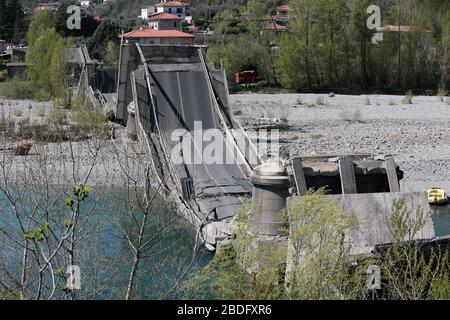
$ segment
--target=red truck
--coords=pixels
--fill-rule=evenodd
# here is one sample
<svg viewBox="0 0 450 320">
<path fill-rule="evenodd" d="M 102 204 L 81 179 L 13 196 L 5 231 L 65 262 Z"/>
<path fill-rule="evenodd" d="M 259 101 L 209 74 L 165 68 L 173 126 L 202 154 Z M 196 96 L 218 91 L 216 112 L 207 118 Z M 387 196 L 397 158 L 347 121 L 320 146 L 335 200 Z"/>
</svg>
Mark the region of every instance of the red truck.
<svg viewBox="0 0 450 320">
<path fill-rule="evenodd" d="M 248 86 L 248 85 L 256 83 L 262 80 L 261 78 L 257 77 L 256 71 L 252 70 L 248 70 L 240 72 L 239 72 L 235 74 L 235 84 L 240 85 L 244 85 Z"/>
</svg>

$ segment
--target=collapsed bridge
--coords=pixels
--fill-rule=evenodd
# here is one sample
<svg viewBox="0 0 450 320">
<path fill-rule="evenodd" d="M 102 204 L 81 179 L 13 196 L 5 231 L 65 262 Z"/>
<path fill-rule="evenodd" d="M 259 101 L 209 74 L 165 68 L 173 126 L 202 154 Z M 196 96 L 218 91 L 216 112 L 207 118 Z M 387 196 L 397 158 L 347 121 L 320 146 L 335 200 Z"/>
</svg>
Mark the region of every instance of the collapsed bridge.
<svg viewBox="0 0 450 320">
<path fill-rule="evenodd" d="M 228 224 L 236 212 L 251 195 L 251 186 L 248 177 L 254 167 L 260 161 L 255 149 L 243 130 L 231 115 L 228 103 L 228 88 L 223 70 L 217 70 L 205 61 L 204 47 L 194 46 L 160 46 L 132 44 L 122 44 L 119 69 L 119 83 L 116 116 L 117 120 L 127 125 L 130 135 L 136 134 L 145 144 L 164 194 L 177 202 L 181 212 L 193 225 L 202 229 L 203 240 L 206 247 L 212 250 L 217 242 L 232 235 Z M 203 134 L 207 130 L 212 130 L 216 133 L 213 142 L 215 146 L 221 146 L 222 150 L 214 150 L 228 157 L 225 163 L 204 161 L 204 154 L 208 153 Z M 246 145 L 238 144 L 237 140 L 244 141 Z M 184 161 L 174 161 L 179 157 Z"/>
<path fill-rule="evenodd" d="M 390 243 L 391 239 L 388 235 L 392 201 L 397 197 L 403 199 L 414 214 L 420 209 L 424 211 L 426 223 L 413 240 L 426 240 L 435 245 L 448 244 L 449 238 L 439 239 L 435 237 L 430 207 L 424 194 L 401 194 L 400 182 L 404 175 L 391 156 L 356 155 L 352 156 L 328 156 L 303 158 L 297 154 L 276 164 L 266 163 L 251 140 L 233 117 L 229 104 L 227 83 L 224 70 L 216 70 L 213 65 L 206 62 L 205 46 L 187 46 L 141 45 L 135 43 L 122 43 L 118 75 L 118 91 L 115 112 L 116 120 L 127 126 L 129 136 L 137 138 L 144 144 L 158 181 L 160 193 L 176 202 L 180 212 L 198 231 L 199 237 L 205 247 L 212 251 L 223 241 L 233 237 L 233 216 L 252 195 L 255 209 L 251 231 L 266 241 L 280 241 L 287 244 L 289 236 L 285 239 L 279 232 L 280 209 L 290 208 L 289 203 L 306 195 L 308 190 L 325 187 L 328 195 L 340 199 L 342 206 L 361 220 L 361 227 L 349 236 L 349 242 L 354 249 L 355 255 L 371 253 L 374 247 Z M 203 155 L 210 153 L 209 144 L 205 144 L 205 133 L 212 129 L 215 133 L 213 141 L 215 146 L 221 146 L 222 162 L 206 161 Z"/>
</svg>

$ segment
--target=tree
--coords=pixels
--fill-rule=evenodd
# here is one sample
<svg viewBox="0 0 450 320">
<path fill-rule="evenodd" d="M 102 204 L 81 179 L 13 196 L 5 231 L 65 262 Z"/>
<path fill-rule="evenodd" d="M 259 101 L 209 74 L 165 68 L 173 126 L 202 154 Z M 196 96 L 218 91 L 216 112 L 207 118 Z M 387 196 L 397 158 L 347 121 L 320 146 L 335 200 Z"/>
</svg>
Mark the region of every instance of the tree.
<svg viewBox="0 0 450 320">
<path fill-rule="evenodd" d="M 280 57 L 277 63 L 278 74 L 282 83 L 289 88 L 297 90 L 301 88 L 304 89 L 310 89 L 320 84 L 317 72 L 317 61 L 315 61 L 317 54 L 317 49 L 319 33 L 315 24 L 316 16 L 315 8 L 316 4 L 314 0 L 293 0 L 291 4 L 290 18 L 291 34 L 282 38 L 280 42 Z"/>
<path fill-rule="evenodd" d="M 34 14 L 29 27 L 27 35 L 28 46 L 33 46 L 37 38 L 45 31 L 49 29 L 56 29 L 56 19 L 54 15 L 50 11 L 44 10 L 40 10 Z"/>
<path fill-rule="evenodd" d="M 9 22 L 8 27 L 10 30 L 9 34 L 11 39 L 18 41 L 25 35 L 24 29 L 25 19 L 23 9 L 21 5 L 18 0 L 13 0 L 8 3 L 7 10 L 7 14 L 9 18 Z"/>
<path fill-rule="evenodd" d="M 440 62 L 441 68 L 441 82 L 440 87 L 445 90 L 450 90 L 450 9 L 448 9 L 446 13 L 442 18 L 442 32 L 441 47 L 442 57 Z"/>
<path fill-rule="evenodd" d="M 65 60 L 65 46 L 64 39 L 53 29 L 44 29 L 36 39 L 31 36 L 31 40 L 26 57 L 27 69 L 27 75 L 34 84 L 37 90 L 37 98 L 41 100 L 56 99 L 64 99 L 65 93 L 65 77 L 66 73 Z"/>
<path fill-rule="evenodd" d="M 113 41 L 114 42 L 118 40 L 119 34 L 119 29 L 116 24 L 109 20 L 104 20 L 96 29 L 91 38 L 87 42 L 87 47 L 91 56 L 96 59 L 102 60 L 103 55 L 105 52 L 106 47 L 109 41 Z"/>
<path fill-rule="evenodd" d="M 5 27 L 7 23 L 7 15 L 6 4 L 6 0 L 0 0 L 0 39 L 6 38 L 5 37 L 6 33 L 6 29 Z"/>
<path fill-rule="evenodd" d="M 353 3 L 354 7 L 352 15 L 353 27 L 353 32 L 355 41 L 359 44 L 359 55 L 360 75 L 360 79 L 366 87 L 369 83 L 368 64 L 367 60 L 368 56 L 368 45 L 370 42 L 371 31 L 367 27 L 367 9 L 370 4 L 368 0 L 354 0 Z"/>
<path fill-rule="evenodd" d="M 103 59 L 106 66 L 115 66 L 118 64 L 119 56 L 119 48 L 117 44 L 113 41 L 109 40 L 111 41 L 108 41 L 106 46 L 104 55 L 104 59 Z"/>
</svg>

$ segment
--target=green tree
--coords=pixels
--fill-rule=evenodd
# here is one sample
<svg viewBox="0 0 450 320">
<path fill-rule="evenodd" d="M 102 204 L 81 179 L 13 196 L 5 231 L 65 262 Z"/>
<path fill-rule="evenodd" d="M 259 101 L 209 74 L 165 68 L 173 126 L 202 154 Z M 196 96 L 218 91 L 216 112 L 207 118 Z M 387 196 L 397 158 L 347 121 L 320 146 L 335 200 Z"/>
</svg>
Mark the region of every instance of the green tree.
<svg viewBox="0 0 450 320">
<path fill-rule="evenodd" d="M 26 56 L 27 70 L 27 75 L 34 84 L 37 91 L 37 97 L 39 100 L 58 99 L 64 99 L 66 67 L 65 66 L 65 50 L 64 39 L 53 29 L 45 29 L 38 37 L 32 41 L 32 45 L 30 45 Z"/>
<path fill-rule="evenodd" d="M 450 90 L 450 9 L 448 9 L 445 14 L 442 18 L 442 28 L 441 47 L 440 49 L 442 53 L 442 57 L 440 62 L 441 68 L 441 76 L 440 85 L 442 89 L 446 90 Z"/>
<path fill-rule="evenodd" d="M 291 3 L 290 19 L 291 33 L 280 40 L 280 56 L 277 65 L 278 75 L 283 85 L 294 90 L 312 88 L 319 85 L 319 81 L 317 71 L 317 51 L 319 32 L 315 23 L 316 17 L 316 2 L 312 0 L 293 0 Z"/>
<path fill-rule="evenodd" d="M 110 66 L 115 66 L 118 64 L 119 54 L 119 48 L 116 42 L 110 40 L 109 42 L 108 40 L 105 50 L 104 57 L 104 61 L 105 65 Z"/>
<path fill-rule="evenodd" d="M 33 46 L 37 38 L 45 31 L 53 28 L 54 30 L 56 27 L 56 19 L 54 15 L 50 11 L 44 10 L 40 10 L 34 14 L 29 27 L 27 35 L 28 46 Z"/>
</svg>

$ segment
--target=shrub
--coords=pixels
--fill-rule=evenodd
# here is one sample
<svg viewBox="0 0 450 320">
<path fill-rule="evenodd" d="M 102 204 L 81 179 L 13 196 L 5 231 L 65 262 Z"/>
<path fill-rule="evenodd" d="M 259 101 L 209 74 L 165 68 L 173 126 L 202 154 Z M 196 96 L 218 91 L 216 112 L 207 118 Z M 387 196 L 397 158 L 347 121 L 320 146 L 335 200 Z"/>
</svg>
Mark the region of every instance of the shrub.
<svg viewBox="0 0 450 320">
<path fill-rule="evenodd" d="M 14 116 L 19 117 L 21 117 L 23 113 L 22 109 L 20 108 L 15 108 L 13 112 Z"/>
<path fill-rule="evenodd" d="M 100 110 L 98 110 L 81 99 L 76 99 L 71 109 L 71 120 L 77 124 L 79 128 L 84 128 L 87 134 L 101 135 L 105 133 L 107 129 L 107 118 L 105 114 Z"/>
<path fill-rule="evenodd" d="M 445 100 L 446 95 L 447 97 L 448 92 L 441 88 L 438 91 L 437 95 L 443 103 Z"/>
<path fill-rule="evenodd" d="M 44 117 L 45 115 L 45 110 L 43 106 L 39 106 L 34 109 L 34 115 L 38 117 Z"/>
<path fill-rule="evenodd" d="M 317 97 L 315 101 L 316 105 L 322 106 L 320 105 L 326 105 L 326 102 L 324 97 L 322 96 L 318 96 L 320 97 Z"/>
<path fill-rule="evenodd" d="M 4 82 L 0 88 L 0 97 L 11 99 L 32 99 L 35 95 L 35 91 L 33 85 L 30 81 L 26 81 L 22 80 L 12 79 Z"/>
<path fill-rule="evenodd" d="M 7 76 L 7 71 L 5 70 L 0 70 L 0 82 L 2 82 L 6 80 Z"/>
<path fill-rule="evenodd" d="M 413 104 L 413 100 L 414 96 L 411 90 L 408 90 L 405 96 L 402 101 L 403 104 Z"/>
<path fill-rule="evenodd" d="M 63 125 L 64 123 L 67 118 L 66 113 L 61 108 L 54 106 L 51 111 L 50 115 L 49 116 L 49 122 L 54 125 Z"/>
<path fill-rule="evenodd" d="M 356 109 L 352 115 L 352 121 L 357 122 L 362 122 L 362 113 L 360 109 Z"/>
</svg>

